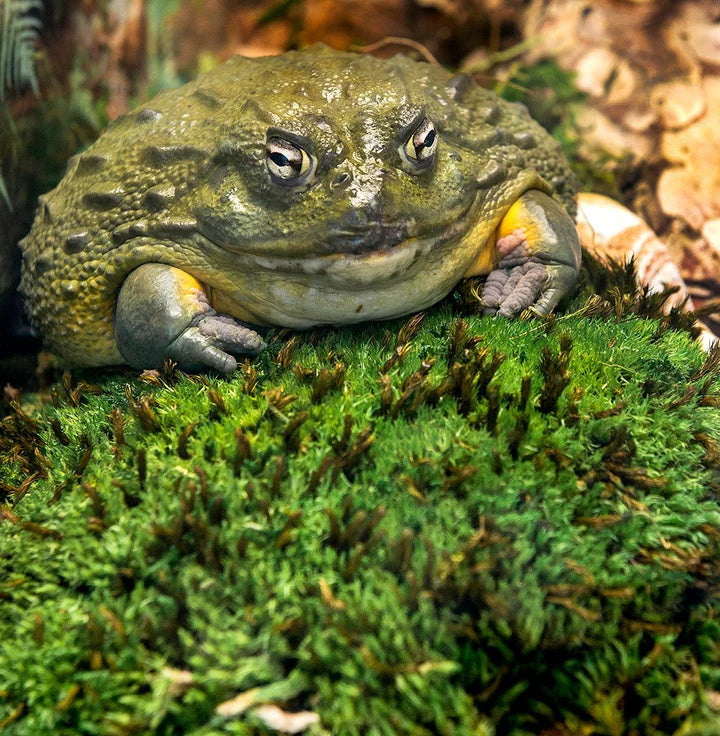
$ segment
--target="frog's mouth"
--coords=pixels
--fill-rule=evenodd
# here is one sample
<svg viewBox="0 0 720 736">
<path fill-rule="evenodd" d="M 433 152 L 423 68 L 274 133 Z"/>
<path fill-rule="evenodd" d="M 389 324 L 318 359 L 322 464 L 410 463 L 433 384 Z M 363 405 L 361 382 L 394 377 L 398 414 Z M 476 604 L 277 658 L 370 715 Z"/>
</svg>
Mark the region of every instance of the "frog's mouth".
<svg viewBox="0 0 720 736">
<path fill-rule="evenodd" d="M 473 268 L 473 273 L 478 273 L 477 264 L 492 266 L 495 250 L 492 244 L 498 217 L 504 216 L 500 205 L 490 218 L 482 217 L 481 203 L 477 200 L 467 209 L 464 217 L 459 217 L 439 231 L 406 237 L 390 246 L 383 242 L 372 251 L 357 253 L 329 253 L 290 257 L 275 253 L 224 252 L 228 264 L 221 272 L 231 274 L 223 283 L 212 284 L 214 308 L 255 324 L 272 324 L 304 328 L 320 324 L 349 324 L 371 320 L 392 318 L 424 309 L 442 299 Z"/>
<path fill-rule="evenodd" d="M 442 232 L 434 235 L 409 237 L 390 247 L 384 244 L 372 251 L 357 254 L 337 253 L 292 258 L 274 255 L 238 254 L 233 256 L 232 267 L 242 278 L 232 277 L 223 284 L 218 283 L 213 292 L 213 307 L 256 324 L 272 324 L 304 328 L 319 324 L 348 324 L 377 319 L 388 319 L 424 309 L 440 300 L 458 283 L 483 253 L 491 259 L 494 248 L 488 246 L 495 229 L 495 221 L 476 217 L 477 211 L 471 208 L 468 215 L 446 227 Z"/>
<path fill-rule="evenodd" d="M 458 248 L 457 259 L 471 261 L 485 244 L 492 231 L 486 222 L 477 227 L 475 201 L 448 222 L 433 227 L 422 233 L 416 223 L 400 226 L 379 224 L 365 228 L 333 228 L 322 246 L 302 256 L 287 256 L 272 252 L 271 248 L 262 253 L 245 251 L 240 255 L 257 269 L 300 277 L 323 276 L 347 286 L 363 287 L 369 284 L 396 279 L 409 269 L 420 268 L 425 264 L 439 259 Z"/>
<path fill-rule="evenodd" d="M 408 241 L 411 236 L 411 228 L 407 225 L 394 225 L 378 223 L 371 226 L 361 227 L 346 227 L 331 228 L 324 242 L 326 254 L 365 255 L 379 250 L 388 251 Z"/>
</svg>

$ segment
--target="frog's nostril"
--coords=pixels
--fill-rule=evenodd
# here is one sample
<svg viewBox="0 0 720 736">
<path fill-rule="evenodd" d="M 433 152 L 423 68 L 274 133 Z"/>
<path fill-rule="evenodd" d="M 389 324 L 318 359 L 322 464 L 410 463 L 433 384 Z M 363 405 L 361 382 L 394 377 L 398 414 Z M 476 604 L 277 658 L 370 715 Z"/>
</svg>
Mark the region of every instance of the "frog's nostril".
<svg viewBox="0 0 720 736">
<path fill-rule="evenodd" d="M 332 182 L 331 185 L 332 188 L 344 188 L 348 186 L 352 179 L 351 175 L 347 172 L 343 172 L 338 174 Z"/>
</svg>

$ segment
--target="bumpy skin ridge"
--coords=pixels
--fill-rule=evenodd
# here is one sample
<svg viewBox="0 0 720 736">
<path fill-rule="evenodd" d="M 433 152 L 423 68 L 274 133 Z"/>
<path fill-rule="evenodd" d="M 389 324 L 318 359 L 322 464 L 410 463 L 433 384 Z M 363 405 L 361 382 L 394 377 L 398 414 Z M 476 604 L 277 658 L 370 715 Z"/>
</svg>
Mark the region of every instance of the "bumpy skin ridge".
<svg viewBox="0 0 720 736">
<path fill-rule="evenodd" d="M 264 166 L 266 131 L 288 114 L 310 123 L 327 136 L 337 135 L 337 152 L 319 157 L 318 176 L 345 155 L 357 161 L 357 171 L 364 171 L 362 157 L 339 144 L 357 134 L 341 118 L 362 110 L 391 109 L 397 100 L 420 106 L 432 117 L 441 137 L 459 148 L 477 173 L 479 210 L 490 234 L 513 201 L 528 187 L 551 193 L 574 217 L 576 182 L 556 142 L 529 117 L 524 106 L 503 102 L 491 93 L 443 69 L 400 57 L 387 61 L 318 48 L 259 59 L 235 58 L 179 89 L 164 92 L 139 109 L 116 120 L 89 150 L 70 160 L 65 177 L 53 191 L 41 197 L 35 222 L 21 245 L 24 254 L 22 286 L 31 319 L 51 349 L 77 365 L 99 365 L 123 362 L 114 341 L 113 322 L 117 291 L 128 274 L 143 263 L 158 262 L 181 268 L 229 301 L 243 305 L 244 289 L 263 289 L 265 274 L 253 272 L 253 261 L 243 254 L 268 239 L 288 243 L 289 254 L 297 243 L 296 258 L 303 258 L 311 244 L 299 223 L 317 233 L 326 229 L 335 204 L 330 190 L 319 186 L 304 195 L 272 191 Z M 424 204 L 432 216 L 432 198 L 427 196 L 427 181 L 399 172 L 389 199 L 397 211 L 405 200 L 420 203 L 407 213 L 407 220 L 417 222 Z M 252 300 L 263 302 L 261 291 L 248 297 L 247 311 L 234 316 L 262 315 L 262 304 L 255 311 Z M 368 148 L 377 132 L 365 127 L 361 133 Z M 265 110 L 266 100 L 281 100 L 283 109 Z M 235 201 L 232 217 L 225 217 L 224 205 Z M 283 212 L 298 212 L 289 222 L 283 220 Z M 320 251 L 337 246 L 319 243 Z M 238 239 L 228 247 L 227 237 Z"/>
</svg>

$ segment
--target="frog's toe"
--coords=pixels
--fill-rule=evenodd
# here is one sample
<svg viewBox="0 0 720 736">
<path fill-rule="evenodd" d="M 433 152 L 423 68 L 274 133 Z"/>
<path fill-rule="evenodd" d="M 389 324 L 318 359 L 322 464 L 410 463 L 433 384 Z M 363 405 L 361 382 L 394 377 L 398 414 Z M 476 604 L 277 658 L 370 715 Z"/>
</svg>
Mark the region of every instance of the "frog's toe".
<svg viewBox="0 0 720 736">
<path fill-rule="evenodd" d="M 577 271 L 563 264 L 545 266 L 546 274 L 546 280 L 537 300 L 527 308 L 538 316 L 545 316 L 552 312 L 563 297 L 572 289 L 577 277 Z"/>
<path fill-rule="evenodd" d="M 572 288 L 577 276 L 575 269 L 564 264 L 546 264 L 530 256 L 523 261 L 504 268 L 502 260 L 497 269 L 489 274 L 482 291 L 482 300 L 485 313 L 508 317 L 512 317 L 527 309 L 539 316 L 546 316 L 556 307 L 562 297 Z"/>
<path fill-rule="evenodd" d="M 237 367 L 237 362 L 234 357 L 215 345 L 210 338 L 202 334 L 199 327 L 189 327 L 167 348 L 167 355 L 186 371 L 194 372 L 209 368 L 224 374 L 234 371 Z"/>
<path fill-rule="evenodd" d="M 237 362 L 232 354 L 256 354 L 265 348 L 265 343 L 256 332 L 240 324 L 231 317 L 209 312 L 200 316 L 167 347 L 167 355 L 185 370 L 193 372 L 209 367 L 222 373 L 229 373 L 237 369 Z"/>
<path fill-rule="evenodd" d="M 489 274 L 482 293 L 483 304 L 486 314 L 497 314 L 504 317 L 512 317 L 535 304 L 540 296 L 544 285 L 547 279 L 547 271 L 545 265 L 528 260 L 524 263 L 507 268 L 499 268 Z"/>
<path fill-rule="evenodd" d="M 548 314 L 556 307 L 561 298 L 571 290 L 576 280 L 580 264 L 580 247 L 572 220 L 557 202 L 541 192 L 532 190 L 525 193 L 509 210 L 498 229 L 496 245 L 499 261 L 495 269 L 488 276 L 482 291 L 482 302 L 486 313 L 511 317 L 527 309 L 541 316 Z"/>
<path fill-rule="evenodd" d="M 194 372 L 210 368 L 228 374 L 238 366 L 233 354 L 256 354 L 266 347 L 263 340 L 256 332 L 227 315 L 219 315 L 212 309 L 201 283 L 180 269 L 157 263 L 150 263 L 139 267 L 128 275 L 119 292 L 115 315 L 115 333 L 118 349 L 128 363 L 137 368 L 160 368 L 167 357 L 174 360 L 182 370 Z"/>
<path fill-rule="evenodd" d="M 209 339 L 219 346 L 231 353 L 238 353 L 256 355 L 267 346 L 258 333 L 243 325 L 229 315 L 207 314 L 200 317 L 197 324 L 201 334 Z"/>
</svg>

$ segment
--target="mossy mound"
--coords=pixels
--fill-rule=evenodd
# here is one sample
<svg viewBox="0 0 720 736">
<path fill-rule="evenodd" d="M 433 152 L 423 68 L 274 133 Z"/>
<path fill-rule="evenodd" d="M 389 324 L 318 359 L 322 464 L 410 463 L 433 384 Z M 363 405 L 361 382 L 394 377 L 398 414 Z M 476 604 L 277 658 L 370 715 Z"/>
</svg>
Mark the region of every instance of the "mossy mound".
<svg viewBox="0 0 720 736">
<path fill-rule="evenodd" d="M 720 353 L 706 357 L 687 335 L 646 319 L 590 320 L 570 315 L 544 322 L 455 316 L 447 302 L 418 320 L 275 338 L 268 351 L 229 379 L 149 374 L 140 382 L 129 372 L 71 378 L 34 420 L 13 404 L 0 435 L 4 503 L 0 511 L 0 719 L 8 734 L 272 734 L 257 704 L 273 703 L 288 712 L 310 710 L 320 717 L 309 733 L 372 736 L 398 734 L 712 734 L 720 732 L 720 716 L 709 707 L 705 694 L 719 690 L 720 458 Z M 219 703 L 248 692 L 232 717 L 216 712 Z"/>
</svg>

